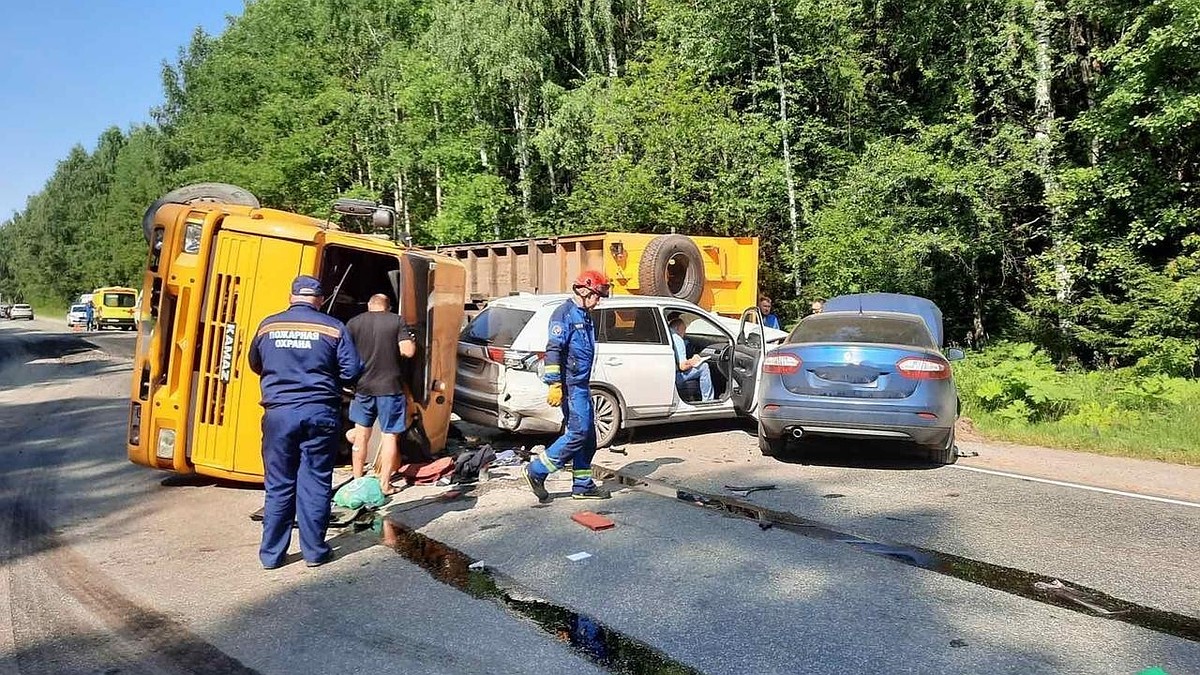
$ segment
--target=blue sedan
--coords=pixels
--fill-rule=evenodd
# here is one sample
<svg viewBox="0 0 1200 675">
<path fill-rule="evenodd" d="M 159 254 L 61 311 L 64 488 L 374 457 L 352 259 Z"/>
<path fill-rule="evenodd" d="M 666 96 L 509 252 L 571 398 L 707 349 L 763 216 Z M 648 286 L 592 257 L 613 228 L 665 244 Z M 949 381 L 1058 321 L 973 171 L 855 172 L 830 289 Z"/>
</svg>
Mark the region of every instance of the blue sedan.
<svg viewBox="0 0 1200 675">
<path fill-rule="evenodd" d="M 804 318 L 782 345 L 765 355 L 762 372 L 758 434 L 761 452 L 769 457 L 782 453 L 790 442 L 811 436 L 880 439 L 914 442 L 929 449 L 933 460 L 947 465 L 957 460 L 954 427 L 960 407 L 949 361 L 964 357 L 959 349 L 941 350 L 943 336 L 941 312 L 931 300 L 899 294 L 854 294 L 829 299 L 822 312 Z"/>
</svg>

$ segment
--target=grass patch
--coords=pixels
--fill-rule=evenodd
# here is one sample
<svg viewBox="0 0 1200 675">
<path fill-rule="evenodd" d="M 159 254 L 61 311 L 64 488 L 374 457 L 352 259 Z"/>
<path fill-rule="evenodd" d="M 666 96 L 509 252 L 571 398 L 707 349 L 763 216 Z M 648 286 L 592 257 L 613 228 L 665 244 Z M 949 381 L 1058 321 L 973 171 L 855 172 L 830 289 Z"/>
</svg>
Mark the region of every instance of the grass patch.
<svg viewBox="0 0 1200 675">
<path fill-rule="evenodd" d="M 1049 358 L 1031 345 L 1005 343 L 974 354 L 954 367 L 965 415 L 972 419 L 977 430 L 985 436 L 1009 441 L 1200 466 L 1200 381 L 1144 373 L 1132 368 L 1086 372 L 1063 372 L 1055 369 Z"/>
<path fill-rule="evenodd" d="M 35 318 L 65 318 L 68 308 L 66 305 L 55 303 L 30 303 L 34 311 Z"/>
</svg>

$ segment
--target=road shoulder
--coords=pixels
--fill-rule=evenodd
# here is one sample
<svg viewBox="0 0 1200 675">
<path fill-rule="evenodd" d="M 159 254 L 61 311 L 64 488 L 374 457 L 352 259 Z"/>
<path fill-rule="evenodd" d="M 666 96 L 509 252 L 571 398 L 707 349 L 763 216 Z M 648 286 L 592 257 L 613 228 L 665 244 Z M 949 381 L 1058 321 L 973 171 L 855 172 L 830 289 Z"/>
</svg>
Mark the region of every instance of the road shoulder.
<svg viewBox="0 0 1200 675">
<path fill-rule="evenodd" d="M 977 456 L 960 458 L 961 465 L 1089 486 L 1179 500 L 1200 504 L 1200 467 L 1137 459 L 1094 454 L 1086 452 L 995 442 L 965 441 L 959 443 L 960 451 L 977 452 Z"/>
</svg>

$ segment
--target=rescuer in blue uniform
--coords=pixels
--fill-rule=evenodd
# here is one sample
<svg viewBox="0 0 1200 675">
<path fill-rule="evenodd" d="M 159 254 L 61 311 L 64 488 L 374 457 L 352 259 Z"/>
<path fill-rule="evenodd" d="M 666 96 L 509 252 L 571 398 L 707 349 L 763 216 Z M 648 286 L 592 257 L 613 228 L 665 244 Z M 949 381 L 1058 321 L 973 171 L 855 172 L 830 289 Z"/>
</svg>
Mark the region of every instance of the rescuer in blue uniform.
<svg viewBox="0 0 1200 675">
<path fill-rule="evenodd" d="M 264 485 L 263 533 L 259 556 L 265 570 L 282 566 L 290 542 L 293 520 L 298 522 L 302 554 L 308 566 L 315 567 L 331 560 L 334 554 L 325 540 L 331 509 L 333 467 L 341 434 L 342 389 L 352 385 L 361 372 L 362 363 L 344 324 L 319 310 L 324 296 L 319 280 L 302 274 L 293 281 L 289 309 L 263 319 L 249 350 L 250 369 L 261 376 Z"/>
<path fill-rule="evenodd" d="M 532 459 L 523 471 L 532 490 L 542 504 L 551 500 L 544 483 L 549 474 L 571 464 L 573 472 L 572 497 L 576 499 L 607 499 L 610 493 L 597 487 L 592 478 L 591 462 L 596 450 L 594 410 L 589 387 L 595 351 L 595 333 L 590 314 L 602 298 L 610 296 L 610 284 L 602 272 L 587 270 L 582 273 L 573 285 L 574 296 L 555 309 L 550 319 L 543 380 L 549 385 L 547 401 L 551 406 L 562 406 L 566 430 L 543 454 Z"/>
</svg>

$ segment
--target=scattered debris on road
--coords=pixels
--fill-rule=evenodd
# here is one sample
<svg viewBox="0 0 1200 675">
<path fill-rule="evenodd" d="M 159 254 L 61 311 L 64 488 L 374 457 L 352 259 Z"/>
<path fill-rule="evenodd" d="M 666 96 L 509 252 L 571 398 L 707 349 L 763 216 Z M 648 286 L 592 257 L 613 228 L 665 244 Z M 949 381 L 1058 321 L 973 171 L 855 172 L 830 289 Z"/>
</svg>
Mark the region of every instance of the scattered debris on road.
<svg viewBox="0 0 1200 675">
<path fill-rule="evenodd" d="M 577 552 L 577 553 L 566 555 L 567 559 L 573 562 L 576 562 L 592 557 L 590 553 L 586 552 Z"/>
<path fill-rule="evenodd" d="M 571 519 L 576 522 L 593 531 L 599 531 L 611 529 L 616 526 L 614 521 L 606 517 L 596 513 L 588 511 L 583 511 L 572 514 Z"/>
<path fill-rule="evenodd" d="M 747 496 L 749 493 L 757 491 L 768 491 L 777 489 L 776 484 L 760 484 L 762 485 L 742 486 L 724 485 L 725 489 L 734 492 L 741 493 L 741 496 Z"/>
<path fill-rule="evenodd" d="M 1112 611 L 1087 600 L 1081 591 L 1066 585 L 1061 580 L 1055 579 L 1051 582 L 1038 581 L 1033 584 L 1034 588 L 1047 592 L 1055 596 L 1072 602 L 1088 609 L 1093 612 L 1102 616 L 1108 616 L 1125 613 L 1121 611 Z"/>
</svg>

